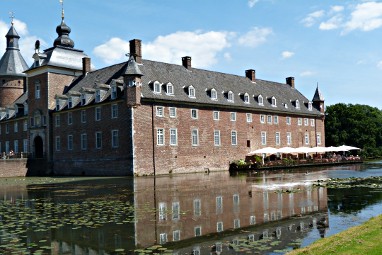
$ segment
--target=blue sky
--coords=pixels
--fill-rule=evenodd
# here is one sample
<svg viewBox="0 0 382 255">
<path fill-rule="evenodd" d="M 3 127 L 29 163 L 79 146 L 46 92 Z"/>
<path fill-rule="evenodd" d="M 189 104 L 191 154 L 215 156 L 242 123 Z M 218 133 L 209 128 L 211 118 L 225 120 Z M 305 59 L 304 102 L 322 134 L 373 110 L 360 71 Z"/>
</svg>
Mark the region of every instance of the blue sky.
<svg viewBox="0 0 382 255">
<path fill-rule="evenodd" d="M 339 103 L 365 104 L 382 109 L 381 89 L 382 83 L 382 2 L 376 1 L 348 0 L 322 0 L 318 1 L 308 0 L 180 0 L 113 0 L 105 1 L 83 0 L 64 0 L 65 20 L 72 30 L 70 37 L 75 41 L 75 48 L 83 50 L 92 58 L 92 64 L 97 68 L 126 61 L 125 55 L 128 51 L 128 41 L 132 39 L 141 39 L 143 44 L 143 58 L 164 62 L 181 64 L 181 56 L 191 56 L 193 67 L 233 74 L 244 75 L 246 69 L 255 69 L 257 78 L 285 83 L 285 77 L 293 76 L 298 90 L 311 100 L 317 83 L 328 105 Z M 58 0 L 0 0 L 0 34 L 5 35 L 9 28 L 10 23 L 9 12 L 14 12 L 16 29 L 21 36 L 20 45 L 22 53 L 27 62 L 31 63 L 35 40 L 40 39 L 43 49 L 51 47 L 57 35 L 55 29 L 61 20 L 61 6 Z M 5 51 L 5 37 L 0 42 L 0 55 Z"/>
</svg>

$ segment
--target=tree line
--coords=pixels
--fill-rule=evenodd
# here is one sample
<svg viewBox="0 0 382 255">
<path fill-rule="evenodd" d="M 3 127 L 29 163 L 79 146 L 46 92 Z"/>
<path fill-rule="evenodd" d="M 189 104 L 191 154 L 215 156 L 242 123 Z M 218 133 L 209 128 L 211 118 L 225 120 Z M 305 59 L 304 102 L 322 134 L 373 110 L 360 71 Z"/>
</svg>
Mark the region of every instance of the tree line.
<svg viewBox="0 0 382 255">
<path fill-rule="evenodd" d="M 360 153 L 364 158 L 375 158 L 382 157 L 382 111 L 377 108 L 366 105 L 338 103 L 327 107 L 325 114 L 325 126 L 326 146 L 339 146 L 344 144 L 358 147 L 362 149 Z"/>
</svg>

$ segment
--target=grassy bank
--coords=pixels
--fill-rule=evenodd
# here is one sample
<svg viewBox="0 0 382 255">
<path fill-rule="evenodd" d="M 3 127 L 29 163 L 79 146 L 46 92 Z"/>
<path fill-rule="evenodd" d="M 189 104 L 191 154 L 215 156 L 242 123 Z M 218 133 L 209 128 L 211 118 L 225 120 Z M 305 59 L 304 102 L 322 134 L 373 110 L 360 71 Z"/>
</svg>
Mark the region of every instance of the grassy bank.
<svg viewBox="0 0 382 255">
<path fill-rule="evenodd" d="M 311 246 L 292 251 L 286 255 L 297 255 L 308 254 L 321 255 L 334 254 L 336 255 L 341 254 L 352 255 L 350 254 L 380 255 L 382 252 L 382 215 L 371 219 L 362 225 L 351 228 L 345 231 L 327 238 L 321 239 L 315 242 Z"/>
</svg>

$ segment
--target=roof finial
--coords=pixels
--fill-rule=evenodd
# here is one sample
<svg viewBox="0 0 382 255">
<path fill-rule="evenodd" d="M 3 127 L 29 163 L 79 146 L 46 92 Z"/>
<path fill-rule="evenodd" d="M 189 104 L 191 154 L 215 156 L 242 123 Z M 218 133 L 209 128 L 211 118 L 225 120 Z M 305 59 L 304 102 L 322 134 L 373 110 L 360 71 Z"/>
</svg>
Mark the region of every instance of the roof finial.
<svg viewBox="0 0 382 255">
<path fill-rule="evenodd" d="M 9 12 L 10 17 L 9 15 L 9 18 L 11 19 L 11 23 L 12 27 L 14 24 L 14 12 L 10 11 L 12 12 Z"/>
<path fill-rule="evenodd" d="M 62 20 L 64 20 L 64 0 L 59 0 L 62 8 Z"/>
</svg>

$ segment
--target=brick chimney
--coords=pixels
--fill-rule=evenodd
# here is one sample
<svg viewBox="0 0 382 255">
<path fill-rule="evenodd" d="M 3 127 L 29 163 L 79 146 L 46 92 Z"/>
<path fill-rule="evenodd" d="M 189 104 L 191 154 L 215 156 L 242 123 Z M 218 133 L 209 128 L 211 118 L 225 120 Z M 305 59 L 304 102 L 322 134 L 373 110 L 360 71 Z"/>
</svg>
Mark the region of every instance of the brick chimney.
<svg viewBox="0 0 382 255">
<path fill-rule="evenodd" d="M 246 77 L 253 82 L 255 82 L 256 78 L 256 71 L 252 69 L 248 69 L 250 70 L 246 70 L 245 73 Z"/>
<path fill-rule="evenodd" d="M 85 58 L 82 58 L 83 70 L 83 74 L 84 76 L 91 71 L 91 58 L 87 57 L 83 57 Z"/>
<path fill-rule="evenodd" d="M 287 77 L 286 80 L 286 84 L 290 85 L 292 87 L 290 88 L 295 88 L 295 81 L 294 77 Z"/>
<path fill-rule="evenodd" d="M 190 69 L 191 69 L 191 57 L 187 56 L 183 57 L 182 58 L 182 64 L 185 68 Z"/>
<path fill-rule="evenodd" d="M 129 41 L 130 50 L 130 54 L 134 56 L 136 63 L 141 64 L 142 62 L 142 57 L 141 44 L 141 40 L 137 39 L 134 39 Z"/>
</svg>

